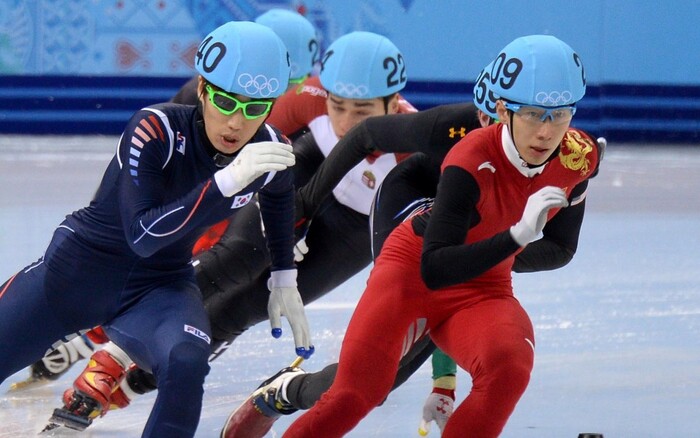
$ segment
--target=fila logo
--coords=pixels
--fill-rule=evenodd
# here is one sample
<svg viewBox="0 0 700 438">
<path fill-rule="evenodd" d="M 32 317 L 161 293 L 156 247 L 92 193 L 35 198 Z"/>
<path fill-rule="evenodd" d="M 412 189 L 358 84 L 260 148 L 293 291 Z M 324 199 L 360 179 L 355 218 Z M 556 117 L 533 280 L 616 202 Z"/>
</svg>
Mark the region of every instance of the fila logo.
<svg viewBox="0 0 700 438">
<path fill-rule="evenodd" d="M 177 135 L 177 143 L 176 150 L 183 155 L 185 155 L 186 139 L 185 135 L 184 137 L 178 130 Z"/>
<path fill-rule="evenodd" d="M 253 192 L 243 195 L 239 196 L 235 196 L 232 204 L 231 209 L 235 209 L 240 208 L 244 206 L 250 202 L 253 196 Z"/>
<path fill-rule="evenodd" d="M 205 341 L 207 344 L 211 344 L 211 341 L 209 336 L 204 332 L 192 326 L 185 324 L 184 327 L 184 331 L 193 335 Z"/>
<path fill-rule="evenodd" d="M 460 136 L 460 138 L 464 137 L 466 134 L 466 128 L 464 127 L 459 127 L 461 128 L 457 131 L 454 127 L 450 127 L 449 132 L 449 137 L 451 138 L 455 138 L 456 134 Z"/>
<path fill-rule="evenodd" d="M 483 163 L 478 166 L 477 171 L 484 169 L 488 169 L 489 170 L 493 173 L 495 173 L 496 170 L 494 166 L 488 161 Z"/>
</svg>

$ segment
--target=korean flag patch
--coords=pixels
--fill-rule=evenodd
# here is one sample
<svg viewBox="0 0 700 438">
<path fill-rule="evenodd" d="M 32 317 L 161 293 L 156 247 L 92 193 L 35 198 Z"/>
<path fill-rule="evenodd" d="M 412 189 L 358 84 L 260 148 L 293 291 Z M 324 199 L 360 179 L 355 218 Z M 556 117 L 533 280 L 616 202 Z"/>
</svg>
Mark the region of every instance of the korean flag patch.
<svg viewBox="0 0 700 438">
<path fill-rule="evenodd" d="M 248 204 L 251 200 L 253 196 L 253 192 L 247 194 L 239 196 L 235 196 L 232 204 L 231 209 L 235 209 L 240 208 Z"/>
</svg>

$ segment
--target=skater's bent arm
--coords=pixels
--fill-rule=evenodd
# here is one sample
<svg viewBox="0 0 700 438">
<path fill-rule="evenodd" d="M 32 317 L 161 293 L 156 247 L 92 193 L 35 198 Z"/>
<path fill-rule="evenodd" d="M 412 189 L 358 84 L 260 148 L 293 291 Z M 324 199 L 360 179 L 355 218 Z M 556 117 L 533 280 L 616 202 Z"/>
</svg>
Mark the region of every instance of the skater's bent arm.
<svg viewBox="0 0 700 438">
<path fill-rule="evenodd" d="M 172 183 L 167 174 L 174 144 L 162 120 L 154 116 L 154 112 L 147 108 L 138 112 L 130 121 L 120 141 L 118 152 L 121 166 L 121 176 L 118 182 L 120 208 L 126 238 L 132 250 L 141 257 L 147 257 L 177 241 L 192 230 L 200 228 L 203 221 L 208 217 L 210 209 L 226 201 L 212 177 L 191 188 L 179 198 L 165 202 Z M 139 130 L 147 130 L 154 133 L 144 143 L 133 134 Z"/>
<path fill-rule="evenodd" d="M 424 281 L 430 289 L 437 289 L 464 282 L 476 277 L 505 259 L 519 249 L 519 245 L 514 241 L 507 229 L 489 238 L 469 244 L 465 243 L 468 229 L 480 221 L 476 208 L 480 195 L 480 190 L 473 176 L 459 166 L 447 166 L 442 174 L 437 194 L 424 235 L 423 251 L 421 259 L 421 274 Z"/>
<path fill-rule="evenodd" d="M 470 130 L 479 126 L 474 104 L 454 104 L 437 107 L 421 112 L 370 117 L 354 127 L 339 141 L 308 183 L 299 190 L 306 216 L 310 216 L 325 198 L 348 172 L 368 155 L 376 152 L 397 153 L 423 152 L 430 156 L 436 163 L 440 163 L 450 148 Z"/>
<path fill-rule="evenodd" d="M 576 251 L 585 209 L 585 192 L 588 184 L 588 180 L 576 185 L 569 198 L 571 205 L 560 210 L 546 225 L 543 230 L 543 234 L 541 238 L 527 245 L 516 257 L 512 270 L 516 272 L 534 272 L 557 269 L 564 266 L 570 262 Z"/>
<path fill-rule="evenodd" d="M 291 168 L 277 173 L 272 181 L 259 192 L 260 213 L 265 227 L 265 233 L 271 257 L 271 271 L 291 269 L 296 269 L 293 258 L 294 234 L 294 197 L 293 174 Z"/>
</svg>

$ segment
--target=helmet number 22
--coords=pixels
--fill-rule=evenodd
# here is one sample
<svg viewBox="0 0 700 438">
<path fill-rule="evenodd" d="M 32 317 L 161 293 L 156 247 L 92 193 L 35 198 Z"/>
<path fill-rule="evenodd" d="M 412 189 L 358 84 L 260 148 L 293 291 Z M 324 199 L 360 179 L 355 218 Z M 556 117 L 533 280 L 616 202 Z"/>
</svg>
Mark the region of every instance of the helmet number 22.
<svg viewBox="0 0 700 438">
<path fill-rule="evenodd" d="M 389 71 L 387 77 L 387 87 L 392 87 L 402 83 L 406 82 L 405 65 L 403 57 L 400 53 L 396 58 L 390 57 L 386 57 L 383 62 L 384 69 Z"/>
</svg>

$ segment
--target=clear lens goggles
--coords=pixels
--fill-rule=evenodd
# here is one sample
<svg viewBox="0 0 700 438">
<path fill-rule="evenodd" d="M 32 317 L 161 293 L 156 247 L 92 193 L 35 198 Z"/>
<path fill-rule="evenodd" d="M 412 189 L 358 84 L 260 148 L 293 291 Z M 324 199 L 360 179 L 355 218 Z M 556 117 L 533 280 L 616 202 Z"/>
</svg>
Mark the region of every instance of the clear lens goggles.
<svg viewBox="0 0 700 438">
<path fill-rule="evenodd" d="M 576 111 L 575 105 L 555 107 L 546 107 L 531 105 L 525 105 L 503 101 L 505 108 L 513 112 L 527 122 L 544 122 L 548 119 L 555 124 L 563 124 L 571 121 Z"/>
</svg>

